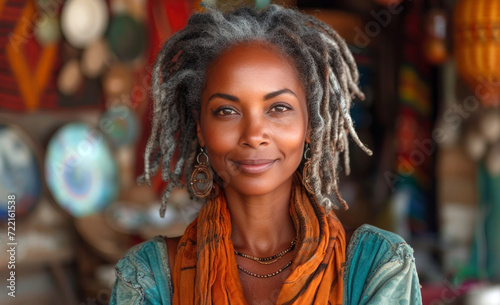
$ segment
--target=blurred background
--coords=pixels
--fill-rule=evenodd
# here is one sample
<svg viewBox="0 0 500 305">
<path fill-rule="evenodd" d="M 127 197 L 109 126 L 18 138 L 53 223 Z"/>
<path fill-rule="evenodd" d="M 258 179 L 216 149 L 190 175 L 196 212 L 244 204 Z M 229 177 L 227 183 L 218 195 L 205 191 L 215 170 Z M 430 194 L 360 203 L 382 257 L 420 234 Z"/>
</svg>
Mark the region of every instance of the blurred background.
<svg viewBox="0 0 500 305">
<path fill-rule="evenodd" d="M 201 9 L 199 0 L 0 0 L 0 246 L 0 304 L 108 304 L 114 281 L 114 265 L 131 246 L 157 235 L 179 236 L 200 208 L 192 203 L 184 190 L 174 190 L 165 218 L 159 218 L 159 198 L 164 186 L 160 176 L 155 177 L 151 187 L 137 185 L 135 179 L 143 170 L 143 155 L 150 128 L 151 107 L 150 88 L 151 66 L 163 42 L 184 26 L 191 13 Z M 272 2 L 300 9 L 328 23 L 346 39 L 357 61 L 366 100 L 355 104 L 350 110 L 360 137 L 375 153 L 370 158 L 354 145 L 350 153 L 352 167 L 350 176 L 340 175 L 341 192 L 351 209 L 338 213 L 348 232 L 367 222 L 402 235 L 414 249 L 425 304 L 500 304 L 500 145 L 500 0 L 328 0 L 276 1 L 256 0 L 224 1 L 210 0 L 203 3 L 226 10 L 242 5 L 250 5 L 260 9 Z"/>
</svg>

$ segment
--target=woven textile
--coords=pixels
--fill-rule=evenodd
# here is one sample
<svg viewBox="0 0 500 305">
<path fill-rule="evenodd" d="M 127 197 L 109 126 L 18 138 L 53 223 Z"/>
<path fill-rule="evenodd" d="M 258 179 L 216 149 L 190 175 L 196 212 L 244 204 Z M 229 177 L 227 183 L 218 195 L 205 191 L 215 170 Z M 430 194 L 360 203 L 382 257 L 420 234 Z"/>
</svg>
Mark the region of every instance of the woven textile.
<svg viewBox="0 0 500 305">
<path fill-rule="evenodd" d="M 55 78 L 59 63 L 59 44 L 44 46 L 39 45 L 34 36 L 33 32 L 34 24 L 41 18 L 45 18 L 44 12 L 37 12 L 34 1 L 26 0 L 0 0 L 0 109 L 31 112 L 41 108 L 52 109 L 57 107 L 58 97 Z"/>
</svg>

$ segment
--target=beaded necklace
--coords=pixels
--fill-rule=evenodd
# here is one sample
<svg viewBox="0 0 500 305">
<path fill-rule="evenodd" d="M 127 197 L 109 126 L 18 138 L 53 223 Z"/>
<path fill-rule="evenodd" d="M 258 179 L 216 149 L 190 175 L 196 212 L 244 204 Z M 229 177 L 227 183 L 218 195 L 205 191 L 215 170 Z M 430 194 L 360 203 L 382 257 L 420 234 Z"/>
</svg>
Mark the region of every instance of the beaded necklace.
<svg viewBox="0 0 500 305">
<path fill-rule="evenodd" d="M 252 260 L 261 264 L 267 265 L 272 264 L 280 260 L 286 254 L 293 250 L 295 246 L 297 238 L 295 238 L 291 243 L 290 247 L 276 254 L 269 257 L 265 257 L 263 258 L 245 254 L 234 250 L 234 253 L 239 256 Z M 257 274 L 245 269 L 239 265 L 237 265 L 238 269 L 247 274 L 259 278 L 267 278 L 272 277 L 282 272 L 292 264 L 292 260 L 278 270 L 274 272 L 267 274 Z"/>
</svg>

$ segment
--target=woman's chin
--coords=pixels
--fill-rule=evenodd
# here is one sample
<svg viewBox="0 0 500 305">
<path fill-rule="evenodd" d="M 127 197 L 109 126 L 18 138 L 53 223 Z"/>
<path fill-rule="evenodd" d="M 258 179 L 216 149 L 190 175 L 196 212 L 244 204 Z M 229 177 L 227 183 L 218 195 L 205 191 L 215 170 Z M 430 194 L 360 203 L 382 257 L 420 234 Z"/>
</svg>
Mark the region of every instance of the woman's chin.
<svg viewBox="0 0 500 305">
<path fill-rule="evenodd" d="M 238 175 L 238 177 L 232 179 L 232 182 L 226 183 L 224 189 L 226 193 L 230 192 L 239 194 L 241 196 L 249 197 L 253 197 L 269 195 L 275 192 L 279 192 L 282 193 L 285 187 L 288 191 L 288 193 L 291 186 L 292 176 L 287 179 L 282 179 L 285 177 L 281 176 L 276 178 L 271 177 L 268 179 L 261 177 L 254 177 L 250 176 Z"/>
</svg>

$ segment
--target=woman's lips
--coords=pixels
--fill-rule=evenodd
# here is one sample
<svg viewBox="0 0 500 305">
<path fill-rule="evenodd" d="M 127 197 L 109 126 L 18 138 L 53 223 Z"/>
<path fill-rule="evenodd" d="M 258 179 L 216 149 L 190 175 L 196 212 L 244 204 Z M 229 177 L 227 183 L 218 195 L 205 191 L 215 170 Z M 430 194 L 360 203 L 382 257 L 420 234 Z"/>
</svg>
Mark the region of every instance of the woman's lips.
<svg viewBox="0 0 500 305">
<path fill-rule="evenodd" d="M 252 159 L 250 160 L 245 160 L 233 161 L 242 172 L 250 174 L 256 174 L 261 173 L 266 171 L 273 166 L 276 160 L 272 159 L 273 160 L 267 159 Z"/>
</svg>

